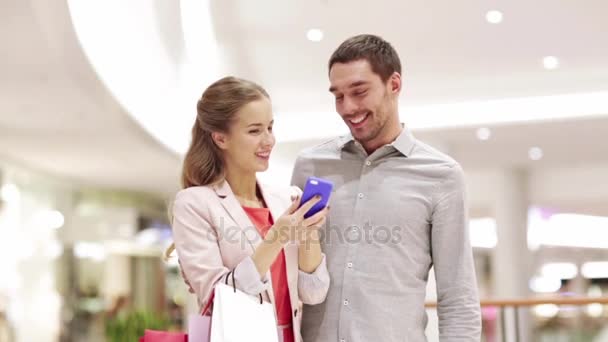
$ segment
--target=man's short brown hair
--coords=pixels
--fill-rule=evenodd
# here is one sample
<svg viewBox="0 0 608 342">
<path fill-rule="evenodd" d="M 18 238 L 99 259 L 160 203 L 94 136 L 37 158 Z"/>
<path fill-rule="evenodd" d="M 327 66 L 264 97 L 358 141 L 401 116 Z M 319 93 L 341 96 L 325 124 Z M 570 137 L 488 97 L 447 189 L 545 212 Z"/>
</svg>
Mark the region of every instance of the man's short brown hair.
<svg viewBox="0 0 608 342">
<path fill-rule="evenodd" d="M 373 72 L 379 75 L 383 82 L 386 82 L 391 75 L 395 72 L 401 73 L 401 64 L 399 56 L 391 44 L 378 36 L 369 34 L 361 34 L 350 38 L 343 42 L 334 52 L 331 56 L 328 65 L 328 71 L 336 63 L 347 63 L 359 60 L 366 60 L 371 66 Z"/>
</svg>

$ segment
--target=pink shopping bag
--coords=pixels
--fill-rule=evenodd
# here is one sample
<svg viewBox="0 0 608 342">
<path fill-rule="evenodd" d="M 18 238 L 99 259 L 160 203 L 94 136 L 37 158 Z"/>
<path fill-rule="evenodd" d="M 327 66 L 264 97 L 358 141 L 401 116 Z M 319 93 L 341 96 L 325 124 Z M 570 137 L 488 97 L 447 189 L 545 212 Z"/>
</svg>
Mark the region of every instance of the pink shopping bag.
<svg viewBox="0 0 608 342">
<path fill-rule="evenodd" d="M 157 331 L 153 330 L 145 330 L 144 336 L 140 338 L 140 342 L 188 342 L 188 335 L 184 333 L 178 332 Z"/>
</svg>

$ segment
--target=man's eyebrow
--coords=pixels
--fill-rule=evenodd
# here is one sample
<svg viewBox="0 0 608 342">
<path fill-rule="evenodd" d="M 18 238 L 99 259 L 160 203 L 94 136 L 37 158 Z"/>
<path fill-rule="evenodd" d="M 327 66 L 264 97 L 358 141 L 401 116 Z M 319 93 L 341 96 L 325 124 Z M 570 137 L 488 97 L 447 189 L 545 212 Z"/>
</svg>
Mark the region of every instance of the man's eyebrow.
<svg viewBox="0 0 608 342">
<path fill-rule="evenodd" d="M 356 81 L 352 83 L 347 87 L 350 88 L 354 88 L 363 85 L 365 85 L 369 82 L 365 81 Z M 334 86 L 331 86 L 329 89 L 329 92 L 333 93 L 338 89 Z"/>
</svg>

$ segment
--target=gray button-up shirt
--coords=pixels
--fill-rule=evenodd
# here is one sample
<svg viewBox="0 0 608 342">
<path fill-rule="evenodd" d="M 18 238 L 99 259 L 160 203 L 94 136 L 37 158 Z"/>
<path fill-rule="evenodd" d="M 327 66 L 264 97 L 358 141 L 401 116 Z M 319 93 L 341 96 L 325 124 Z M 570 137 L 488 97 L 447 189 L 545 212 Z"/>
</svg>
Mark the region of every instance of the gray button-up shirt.
<svg viewBox="0 0 608 342">
<path fill-rule="evenodd" d="M 304 307 L 302 331 L 305 342 L 343 341 L 347 342 L 394 341 L 427 341 L 424 332 L 427 320 L 424 304 L 429 270 L 434 266 L 437 284 L 440 341 L 479 341 L 481 329 L 480 312 L 474 266 L 467 225 L 463 175 L 461 167 L 454 160 L 417 140 L 404 128 L 402 133 L 392 144 L 383 146 L 370 155 L 350 136 L 338 138 L 305 151 L 298 156 L 292 180 L 292 184 L 303 187 L 308 176 L 316 176 L 332 180 L 335 186 L 330 203 L 331 207 L 326 227 L 322 230 L 322 248 L 326 255 L 331 284 L 326 301 L 318 305 Z"/>
</svg>

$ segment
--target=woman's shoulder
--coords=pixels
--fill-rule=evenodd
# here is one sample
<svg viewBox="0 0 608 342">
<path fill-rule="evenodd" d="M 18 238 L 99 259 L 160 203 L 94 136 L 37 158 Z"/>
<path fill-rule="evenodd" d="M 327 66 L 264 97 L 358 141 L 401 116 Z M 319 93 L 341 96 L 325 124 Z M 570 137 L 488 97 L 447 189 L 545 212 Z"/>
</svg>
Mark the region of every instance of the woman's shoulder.
<svg viewBox="0 0 608 342">
<path fill-rule="evenodd" d="M 192 186 L 194 187 L 189 187 L 181 190 L 176 193 L 175 198 L 175 202 L 189 203 L 193 202 L 200 203 L 202 199 L 210 199 L 211 195 L 215 195 L 215 189 L 211 186 Z"/>
<path fill-rule="evenodd" d="M 189 187 L 178 191 L 172 204 L 172 211 L 174 216 L 189 215 L 196 213 L 196 215 L 206 217 L 211 215 L 212 209 L 219 205 L 216 199 L 217 197 L 215 190 L 212 186 L 195 186 L 193 187 Z"/>
</svg>

